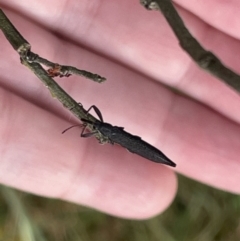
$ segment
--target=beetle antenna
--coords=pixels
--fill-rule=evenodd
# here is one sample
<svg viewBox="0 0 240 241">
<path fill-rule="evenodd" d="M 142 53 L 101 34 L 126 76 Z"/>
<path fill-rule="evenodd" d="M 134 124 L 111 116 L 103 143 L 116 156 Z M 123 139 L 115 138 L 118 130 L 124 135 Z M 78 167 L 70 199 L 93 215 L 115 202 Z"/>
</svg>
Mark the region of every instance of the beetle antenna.
<svg viewBox="0 0 240 241">
<path fill-rule="evenodd" d="M 70 129 L 74 127 L 81 126 L 82 127 L 84 125 L 80 124 L 76 124 L 78 125 L 74 125 L 64 130 L 62 133 L 63 134 Z"/>
</svg>

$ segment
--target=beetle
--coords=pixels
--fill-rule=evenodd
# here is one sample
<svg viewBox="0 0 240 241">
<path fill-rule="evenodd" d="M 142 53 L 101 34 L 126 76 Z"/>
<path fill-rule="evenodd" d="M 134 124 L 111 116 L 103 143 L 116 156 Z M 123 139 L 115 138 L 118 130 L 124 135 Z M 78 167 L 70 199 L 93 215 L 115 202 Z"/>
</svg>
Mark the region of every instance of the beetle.
<svg viewBox="0 0 240 241">
<path fill-rule="evenodd" d="M 85 125 L 80 137 L 89 137 L 100 132 L 104 136 L 108 138 L 110 143 L 112 144 L 116 143 L 127 149 L 127 150 L 131 152 L 139 155 L 147 159 L 157 163 L 160 163 L 174 167 L 177 165 L 172 161 L 165 155 L 159 150 L 153 146 L 143 140 L 138 136 L 133 135 L 125 131 L 123 127 L 114 126 L 110 124 L 103 121 L 102 115 L 99 109 L 94 105 L 93 105 L 87 110 L 86 114 L 93 108 L 99 118 L 100 119 L 93 122 L 87 119 L 81 118 L 81 120 Z M 88 123 L 93 126 L 94 131 L 89 133 L 83 133 Z"/>
</svg>

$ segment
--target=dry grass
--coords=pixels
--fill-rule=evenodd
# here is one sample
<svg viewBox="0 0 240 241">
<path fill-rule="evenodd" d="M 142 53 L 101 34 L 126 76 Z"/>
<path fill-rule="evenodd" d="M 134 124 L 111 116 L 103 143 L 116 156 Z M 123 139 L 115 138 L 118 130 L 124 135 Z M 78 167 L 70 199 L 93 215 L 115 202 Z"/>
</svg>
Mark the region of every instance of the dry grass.
<svg viewBox="0 0 240 241">
<path fill-rule="evenodd" d="M 1 186 L 0 207 L 0 240 L 8 241 L 50 241 L 54 240 L 61 241 L 122 241 L 226 241 L 240 241 L 240 197 L 208 187 L 183 177 L 179 176 L 180 187 L 176 199 L 169 209 L 164 213 L 155 218 L 144 221 L 135 221 L 125 220 L 109 216 L 90 209 L 66 202 L 39 197 L 21 192 L 5 187 Z"/>
</svg>

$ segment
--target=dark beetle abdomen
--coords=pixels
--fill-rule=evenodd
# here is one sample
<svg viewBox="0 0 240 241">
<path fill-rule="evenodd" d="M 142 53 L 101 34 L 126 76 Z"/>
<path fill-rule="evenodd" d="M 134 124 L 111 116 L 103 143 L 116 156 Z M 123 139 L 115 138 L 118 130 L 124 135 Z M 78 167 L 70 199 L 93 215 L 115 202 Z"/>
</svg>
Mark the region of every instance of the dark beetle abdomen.
<svg viewBox="0 0 240 241">
<path fill-rule="evenodd" d="M 140 137 L 132 135 L 124 130 L 122 127 L 113 126 L 107 123 L 97 123 L 99 124 L 97 128 L 100 132 L 114 142 L 124 147 L 130 151 L 131 152 L 139 155 L 154 162 L 165 164 L 174 167 L 177 165 L 173 162 L 159 150 L 153 146 L 146 142 L 141 139 Z"/>
</svg>

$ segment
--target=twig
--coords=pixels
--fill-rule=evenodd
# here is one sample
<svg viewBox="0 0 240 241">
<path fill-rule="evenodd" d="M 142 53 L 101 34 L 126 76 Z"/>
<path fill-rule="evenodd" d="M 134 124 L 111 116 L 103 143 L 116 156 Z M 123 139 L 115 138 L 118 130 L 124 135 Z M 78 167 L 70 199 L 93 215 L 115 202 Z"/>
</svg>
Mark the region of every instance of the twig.
<svg viewBox="0 0 240 241">
<path fill-rule="evenodd" d="M 68 109 L 83 122 L 84 129 L 81 134 L 81 137 L 88 137 L 94 135 L 102 144 L 107 142 L 112 144 L 116 143 L 124 147 L 130 151 L 154 162 L 165 164 L 174 167 L 177 165 L 173 162 L 159 150 L 143 140 L 139 137 L 126 132 L 123 127 L 114 126 L 103 121 L 102 115 L 99 109 L 93 105 L 86 111 L 81 104 L 79 104 L 60 87 L 51 77 L 58 76 L 68 76 L 73 73 L 75 73 L 89 77 L 94 77 L 95 81 L 100 81 L 104 79 L 98 75 L 94 75 L 86 71 L 79 70 L 73 67 L 59 65 L 42 58 L 31 51 L 31 46 L 20 34 L 11 23 L 0 8 L 0 27 L 8 40 L 14 48 L 20 54 L 21 63 L 30 69 L 44 84 L 49 90 L 54 98 L 56 98 Z M 100 120 L 98 120 L 93 116 L 88 113 L 92 107 L 94 109 Z M 48 72 L 40 65 L 42 64 L 52 68 Z M 92 132 L 88 133 L 83 133 L 87 126 Z M 67 130 L 77 125 L 75 125 L 63 131 Z"/>
<path fill-rule="evenodd" d="M 21 59 L 21 63 L 27 67 L 40 79 L 49 90 L 54 98 L 56 98 L 79 119 L 88 119 L 95 123 L 97 119 L 86 111 L 81 104 L 78 103 L 70 96 L 53 80 L 49 74 L 40 64 L 41 63 L 48 66 L 52 67 L 56 67 L 56 65 L 49 61 L 42 59 L 44 58 L 37 57 L 38 61 L 31 61 L 31 58 L 28 56 L 38 56 L 31 52 L 31 46 L 23 37 L 12 24 L 0 8 L 0 28 L 3 32 L 6 37 L 15 50 L 19 53 Z M 96 135 L 96 137 L 100 143 L 105 143 L 110 141 L 99 132 Z M 91 124 L 87 124 L 88 128 L 93 132 L 93 127 Z M 70 71 L 67 67 L 67 71 L 73 72 L 71 68 L 81 72 L 81 70 L 77 70 L 76 68 L 70 67 Z M 66 70 L 66 66 L 63 66 L 63 69 Z M 83 73 L 82 75 L 86 77 Z"/>
<path fill-rule="evenodd" d="M 81 70 L 71 66 L 66 66 L 57 64 L 50 61 L 41 57 L 38 55 L 30 51 L 31 50 L 31 46 L 23 37 L 12 24 L 8 19 L 1 9 L 0 10 L 0 27 L 2 30 L 5 36 L 11 44 L 16 51 L 20 54 L 21 58 L 26 60 L 28 62 L 34 62 L 42 64 L 51 68 L 48 73 L 54 72 L 55 74 L 56 75 L 50 77 L 54 77 L 58 76 L 62 77 L 64 76 L 68 77 L 72 74 L 79 75 L 85 77 L 99 83 L 105 82 L 106 78 L 102 77 L 99 75 L 83 70 Z"/>
<path fill-rule="evenodd" d="M 56 76 L 64 77 L 68 77 L 73 74 L 82 76 L 86 78 L 90 79 L 96 82 L 101 83 L 105 81 L 107 79 L 105 78 L 100 76 L 100 75 L 89 72 L 84 70 L 81 70 L 71 66 L 60 65 L 56 63 L 54 63 L 48 60 L 43 58 L 36 54 L 30 51 L 27 52 L 26 60 L 29 62 L 35 62 L 51 68 L 47 70 L 48 74 L 52 77 L 58 77 Z"/>
<path fill-rule="evenodd" d="M 228 68 L 224 66 L 218 58 L 211 52 L 205 50 L 191 34 L 185 26 L 184 23 L 174 7 L 171 0 L 140 0 L 140 3 L 145 7 L 150 10 L 160 10 L 168 22 L 179 41 L 180 45 L 192 58 L 199 66 L 214 75 L 239 92 L 240 92 L 240 76 Z"/>
</svg>

